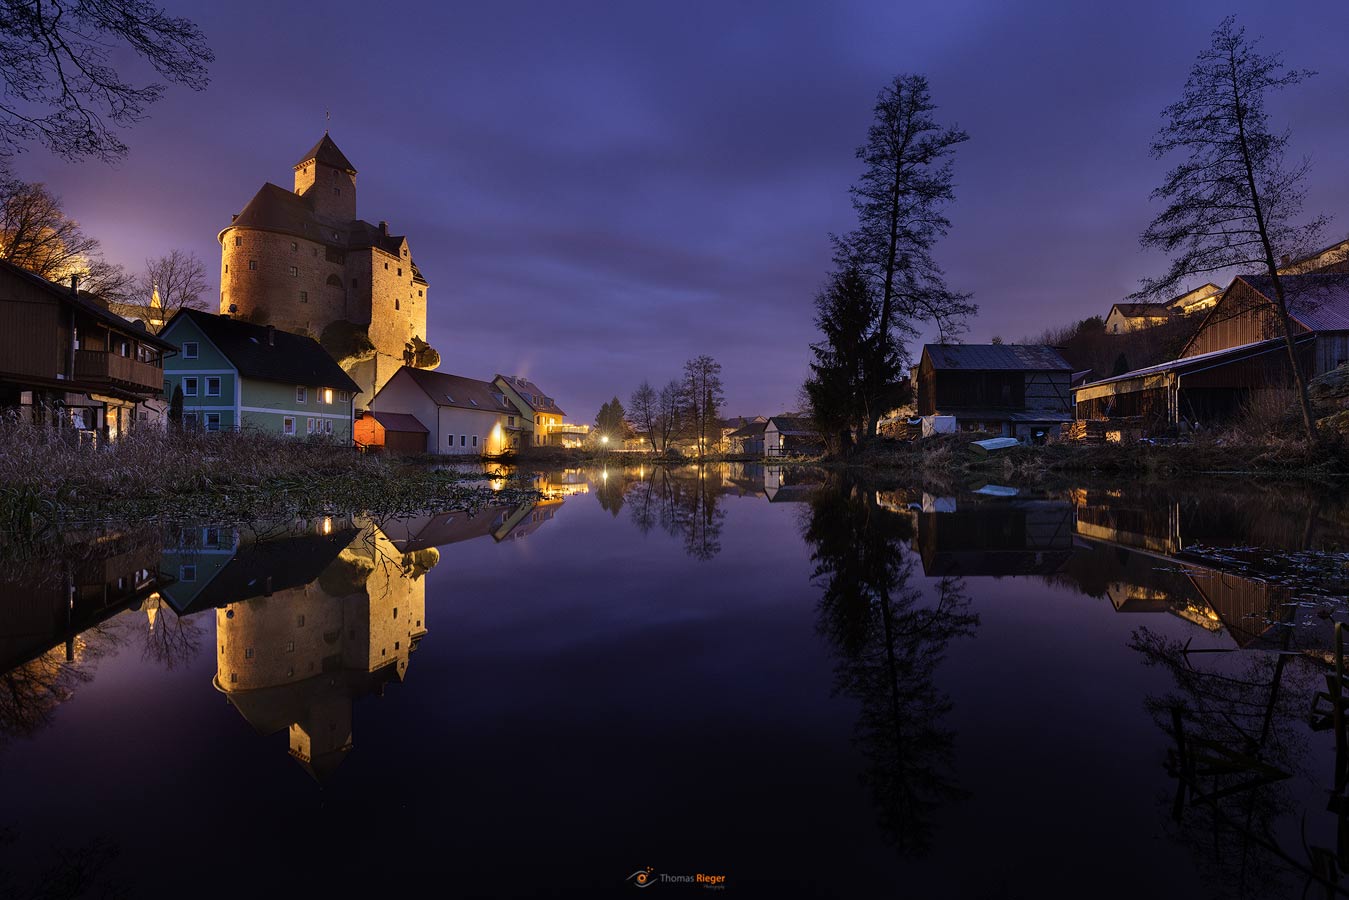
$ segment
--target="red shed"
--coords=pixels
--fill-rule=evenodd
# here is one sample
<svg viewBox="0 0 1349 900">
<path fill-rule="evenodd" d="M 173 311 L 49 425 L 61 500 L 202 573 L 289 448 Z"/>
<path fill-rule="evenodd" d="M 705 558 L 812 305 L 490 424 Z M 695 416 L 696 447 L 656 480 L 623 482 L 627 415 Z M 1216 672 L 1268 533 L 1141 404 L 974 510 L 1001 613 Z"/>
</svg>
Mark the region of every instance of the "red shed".
<svg viewBox="0 0 1349 900">
<path fill-rule="evenodd" d="M 369 410 L 355 421 L 355 439 L 357 444 L 370 448 L 382 448 L 391 453 L 404 454 L 426 454 L 429 431 L 413 414 Z"/>
</svg>

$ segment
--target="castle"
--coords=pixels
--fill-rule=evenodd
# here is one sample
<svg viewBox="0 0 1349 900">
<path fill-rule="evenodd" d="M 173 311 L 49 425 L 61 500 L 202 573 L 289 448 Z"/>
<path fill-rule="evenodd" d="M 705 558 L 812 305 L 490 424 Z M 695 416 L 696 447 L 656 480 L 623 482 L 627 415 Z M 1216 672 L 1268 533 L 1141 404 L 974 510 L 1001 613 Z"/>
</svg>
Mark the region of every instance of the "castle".
<svg viewBox="0 0 1349 900">
<path fill-rule="evenodd" d="M 401 366 L 438 367 L 440 355 L 425 342 L 429 285 L 412 258 L 406 236 L 389 234 L 387 221 L 376 226 L 357 218 L 356 169 L 326 133 L 294 166 L 294 191 L 266 182 L 221 234 L 220 313 L 316 338 L 360 386 L 358 406 L 362 408 Z"/>
</svg>

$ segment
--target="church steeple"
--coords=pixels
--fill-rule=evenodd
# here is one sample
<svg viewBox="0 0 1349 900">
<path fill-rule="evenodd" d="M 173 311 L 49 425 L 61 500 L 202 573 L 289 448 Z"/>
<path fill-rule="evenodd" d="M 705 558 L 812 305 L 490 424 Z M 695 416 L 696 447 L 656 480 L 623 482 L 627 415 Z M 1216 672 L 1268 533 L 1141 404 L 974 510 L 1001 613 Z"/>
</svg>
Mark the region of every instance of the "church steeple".
<svg viewBox="0 0 1349 900">
<path fill-rule="evenodd" d="M 317 214 L 345 223 L 356 220 L 355 182 L 357 171 L 326 132 L 323 136 L 295 165 L 295 193 L 307 199 Z"/>
</svg>

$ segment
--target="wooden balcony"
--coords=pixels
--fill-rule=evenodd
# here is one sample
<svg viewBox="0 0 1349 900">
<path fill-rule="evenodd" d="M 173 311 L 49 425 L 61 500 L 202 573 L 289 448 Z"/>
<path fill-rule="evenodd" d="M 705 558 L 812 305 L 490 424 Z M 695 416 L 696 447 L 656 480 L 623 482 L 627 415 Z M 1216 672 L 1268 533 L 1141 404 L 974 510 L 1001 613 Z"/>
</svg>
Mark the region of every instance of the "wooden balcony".
<svg viewBox="0 0 1349 900">
<path fill-rule="evenodd" d="M 150 364 L 109 352 L 100 351 L 78 350 L 75 356 L 74 376 L 77 381 L 107 385 L 139 392 L 160 393 L 163 389 L 163 370 Z"/>
</svg>

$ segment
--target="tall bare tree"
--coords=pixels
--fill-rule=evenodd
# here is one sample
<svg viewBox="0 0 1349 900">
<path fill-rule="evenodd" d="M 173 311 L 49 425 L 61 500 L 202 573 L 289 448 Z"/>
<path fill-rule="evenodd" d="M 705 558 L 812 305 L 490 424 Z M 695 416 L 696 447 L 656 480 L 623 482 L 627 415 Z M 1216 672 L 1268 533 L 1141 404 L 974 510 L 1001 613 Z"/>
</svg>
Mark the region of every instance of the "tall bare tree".
<svg viewBox="0 0 1349 900">
<path fill-rule="evenodd" d="M 1190 276 L 1234 269 L 1263 271 L 1272 280 L 1274 314 L 1280 324 L 1298 395 L 1305 436 L 1311 442 L 1316 434 L 1304 376 L 1298 361 L 1285 290 L 1276 262 L 1282 255 L 1296 255 L 1313 245 L 1327 219 L 1301 219 L 1308 163 L 1305 159 L 1291 166 L 1285 160 L 1290 132 L 1271 132 L 1265 105 L 1267 95 L 1302 82 L 1312 72 L 1286 69 L 1278 55 L 1262 54 L 1230 16 L 1213 31 L 1209 47 L 1199 54 L 1179 99 L 1164 110 L 1165 122 L 1151 146 L 1156 159 L 1178 154 L 1182 158 L 1151 196 L 1168 204 L 1141 235 L 1142 245 L 1161 249 L 1172 256 L 1167 274 L 1145 281 L 1139 295 L 1168 294 Z"/>
<path fill-rule="evenodd" d="M 698 440 L 699 457 L 705 455 L 710 436 L 714 435 L 719 443 L 721 434 L 719 415 L 725 401 L 724 390 L 721 378 L 721 365 L 708 355 L 701 355 L 685 363 L 684 378 L 685 399 L 689 430 Z"/>
<path fill-rule="evenodd" d="M 659 395 L 648 381 L 644 381 L 632 393 L 627 411 L 627 417 L 634 430 L 645 434 L 653 452 L 660 452 L 657 443 L 657 427 L 660 415 Z"/>
<path fill-rule="evenodd" d="M 957 147 L 968 140 L 968 134 L 957 127 L 941 127 L 932 115 L 935 110 L 927 79 L 920 74 L 899 75 L 879 93 L 865 143 L 856 151 L 866 170 L 851 191 L 859 225 L 855 231 L 835 240 L 836 262 L 841 270 L 856 267 L 874 281 L 881 302 L 874 352 L 878 358 L 887 358 L 896 342 L 917 336 L 921 322 L 935 325 L 942 341 L 963 331 L 966 319 L 978 310 L 968 294 L 948 289 L 943 271 L 931 255 L 936 243 L 951 227 L 944 210 L 954 199 L 952 158 Z M 862 439 L 874 436 L 877 411 L 868 414 Z M 881 386 L 871 385 L 871 393 L 882 393 Z M 886 367 L 872 366 L 873 377 Z"/>
<path fill-rule="evenodd" d="M 134 305 L 142 311 L 142 317 L 153 332 L 158 332 L 176 312 L 184 308 L 207 309 L 208 305 L 203 296 L 209 289 L 204 263 L 193 253 L 173 248 L 167 255 L 146 260 L 144 270 L 137 283 L 137 299 Z M 157 296 L 158 308 L 154 305 Z"/>
<path fill-rule="evenodd" d="M 51 193 L 45 185 L 6 177 L 0 179 L 0 258 L 54 281 L 64 281 L 77 274 L 83 289 L 114 300 L 125 299 L 132 291 L 132 279 L 123 267 L 103 260 L 100 242 L 85 233 L 77 221 L 69 217 L 62 208 L 60 197 Z"/>
<path fill-rule="evenodd" d="M 685 386 L 681 379 L 676 378 L 667 383 L 660 391 L 658 405 L 657 431 L 659 436 L 661 451 L 668 450 L 671 440 L 685 433 L 687 426 L 687 403 Z"/>
<path fill-rule="evenodd" d="M 0 0 L 0 160 L 24 149 L 24 145 L 36 141 L 64 159 L 92 157 L 107 161 L 123 156 L 127 149 L 116 130 L 143 120 L 148 106 L 161 99 L 165 88 L 159 83 L 134 84 L 126 80 L 113 64 L 125 62 L 127 48 L 146 62 L 164 79 L 199 91 L 208 85 L 207 65 L 215 59 L 198 27 L 188 19 L 170 16 L 161 8 L 144 0 Z"/>
</svg>

